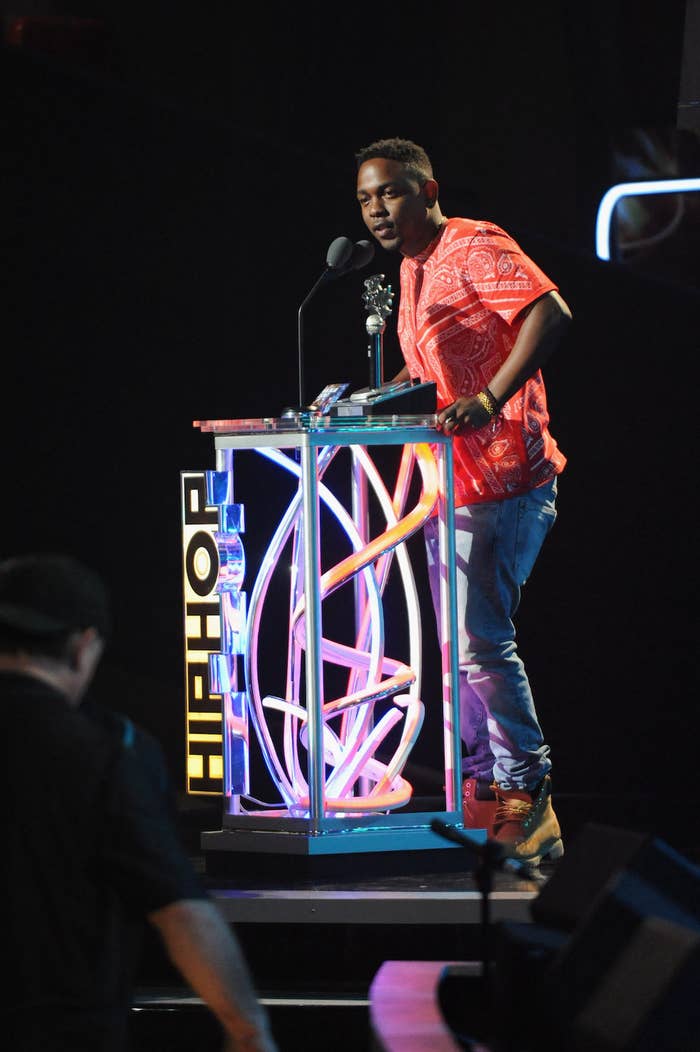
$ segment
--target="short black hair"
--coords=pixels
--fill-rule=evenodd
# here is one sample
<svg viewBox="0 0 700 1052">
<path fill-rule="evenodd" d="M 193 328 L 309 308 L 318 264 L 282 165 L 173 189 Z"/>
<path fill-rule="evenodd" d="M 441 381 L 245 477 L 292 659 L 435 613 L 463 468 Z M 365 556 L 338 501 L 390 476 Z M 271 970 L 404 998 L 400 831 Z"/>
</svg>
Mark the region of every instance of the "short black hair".
<svg viewBox="0 0 700 1052">
<path fill-rule="evenodd" d="M 365 162 L 374 158 L 382 158 L 395 160 L 404 164 L 409 174 L 422 185 L 429 179 L 434 179 L 432 164 L 424 148 L 409 139 L 395 137 L 378 140 L 359 150 L 355 155 L 357 170 Z"/>
</svg>

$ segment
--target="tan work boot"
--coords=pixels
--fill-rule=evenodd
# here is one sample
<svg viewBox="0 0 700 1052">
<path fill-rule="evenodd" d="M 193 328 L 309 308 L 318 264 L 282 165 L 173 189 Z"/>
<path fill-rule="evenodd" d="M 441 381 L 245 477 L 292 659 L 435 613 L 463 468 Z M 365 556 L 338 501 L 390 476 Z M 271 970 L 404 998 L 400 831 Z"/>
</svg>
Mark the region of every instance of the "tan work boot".
<svg viewBox="0 0 700 1052">
<path fill-rule="evenodd" d="M 487 782 L 480 782 L 475 778 L 464 778 L 462 785 L 462 806 L 464 826 L 467 829 L 485 829 L 489 838 L 494 838 L 494 822 L 498 805 L 497 799 L 492 787 Z"/>
<path fill-rule="evenodd" d="M 561 857 L 564 852 L 560 826 L 551 803 L 551 778 L 547 774 L 532 793 L 522 790 L 506 790 L 493 783 L 492 788 L 497 799 L 497 807 L 494 822 L 494 837 L 502 846 L 504 858 L 513 860 L 529 867 L 536 866 L 546 857 L 553 861 Z"/>
</svg>

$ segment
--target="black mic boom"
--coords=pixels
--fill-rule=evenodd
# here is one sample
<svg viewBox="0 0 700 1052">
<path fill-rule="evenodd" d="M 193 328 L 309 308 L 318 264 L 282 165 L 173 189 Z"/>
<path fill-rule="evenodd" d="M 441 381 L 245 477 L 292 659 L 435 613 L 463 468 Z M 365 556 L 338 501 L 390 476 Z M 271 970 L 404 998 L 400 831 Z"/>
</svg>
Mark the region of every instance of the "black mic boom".
<svg viewBox="0 0 700 1052">
<path fill-rule="evenodd" d="M 303 410 L 305 406 L 302 314 L 304 308 L 323 282 L 343 275 L 367 265 L 374 256 L 374 246 L 368 241 L 360 241 L 354 244 L 349 238 L 341 236 L 333 240 L 329 246 L 326 255 L 326 267 L 319 277 L 299 308 L 297 329 L 298 339 L 299 410 Z"/>
</svg>

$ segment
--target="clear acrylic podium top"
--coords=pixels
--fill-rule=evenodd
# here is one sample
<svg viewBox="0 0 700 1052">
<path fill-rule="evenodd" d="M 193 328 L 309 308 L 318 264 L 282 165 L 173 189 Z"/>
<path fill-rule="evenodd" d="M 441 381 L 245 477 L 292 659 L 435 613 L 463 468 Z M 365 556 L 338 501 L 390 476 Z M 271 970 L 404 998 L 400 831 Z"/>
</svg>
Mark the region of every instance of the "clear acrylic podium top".
<svg viewBox="0 0 700 1052">
<path fill-rule="evenodd" d="M 204 433 L 213 434 L 216 447 L 233 446 L 241 448 L 264 445 L 281 447 L 363 444 L 372 445 L 383 444 L 398 445 L 423 441 L 445 443 L 450 440 L 437 429 L 437 415 L 433 413 L 418 415 L 372 415 L 352 417 L 338 417 L 314 413 L 299 412 L 291 416 L 206 420 L 195 420 L 192 425 Z"/>
</svg>

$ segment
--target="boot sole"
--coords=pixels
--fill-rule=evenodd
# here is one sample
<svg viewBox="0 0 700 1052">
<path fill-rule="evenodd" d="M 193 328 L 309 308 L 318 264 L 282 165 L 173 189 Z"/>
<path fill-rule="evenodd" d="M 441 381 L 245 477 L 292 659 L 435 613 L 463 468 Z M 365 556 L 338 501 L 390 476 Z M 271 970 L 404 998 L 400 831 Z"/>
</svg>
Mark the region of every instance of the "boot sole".
<svg viewBox="0 0 700 1052">
<path fill-rule="evenodd" d="M 528 858 L 520 859 L 516 857 L 506 858 L 503 863 L 503 868 L 517 875 L 522 878 L 541 882 L 546 880 L 546 876 L 538 869 L 542 861 L 557 862 L 564 854 L 564 842 L 560 839 L 553 844 L 549 850 Z"/>
<path fill-rule="evenodd" d="M 549 843 L 545 842 L 536 853 L 528 855 L 512 855 L 506 859 L 507 862 L 518 863 L 528 866 L 537 866 L 545 859 L 552 862 L 557 861 L 564 855 L 564 847 L 562 837 L 558 836 Z"/>
</svg>

